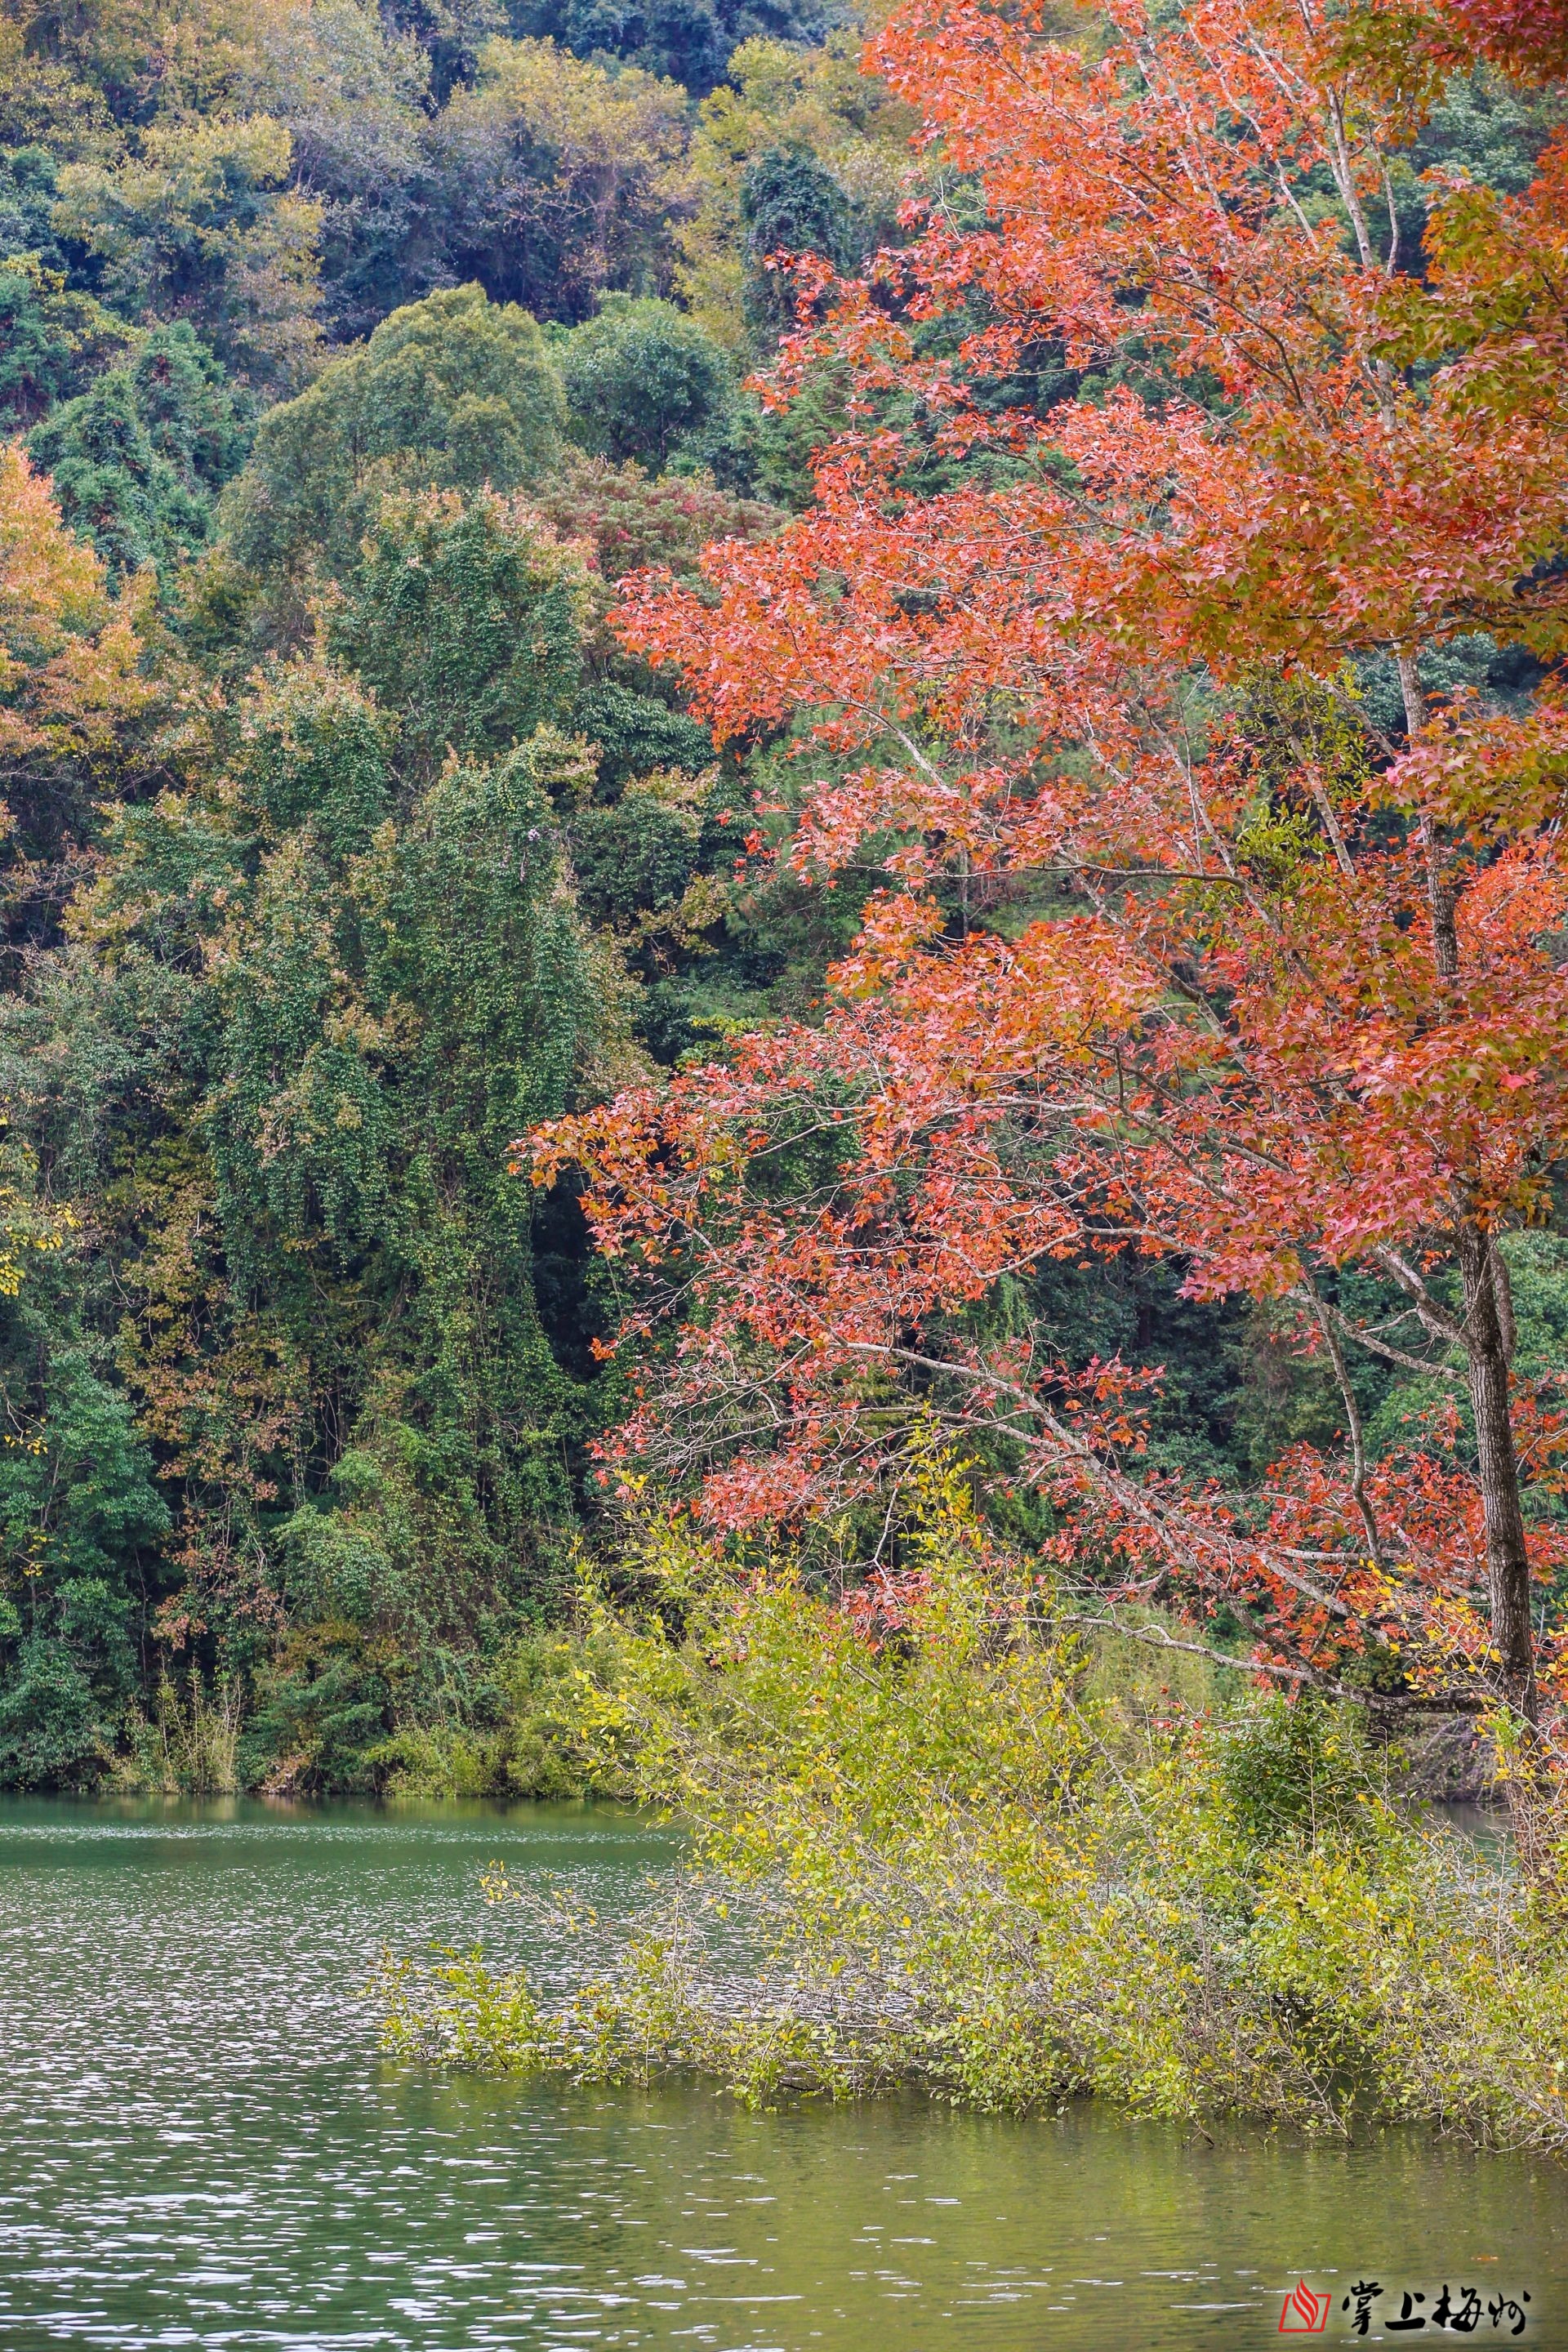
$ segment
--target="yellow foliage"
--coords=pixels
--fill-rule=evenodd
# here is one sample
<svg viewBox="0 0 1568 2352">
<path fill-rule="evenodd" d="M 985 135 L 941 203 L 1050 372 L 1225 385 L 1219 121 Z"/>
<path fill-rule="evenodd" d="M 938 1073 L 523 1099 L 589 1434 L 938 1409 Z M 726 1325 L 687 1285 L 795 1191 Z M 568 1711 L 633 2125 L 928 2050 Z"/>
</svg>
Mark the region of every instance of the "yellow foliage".
<svg viewBox="0 0 1568 2352">
<path fill-rule="evenodd" d="M 130 583 L 117 596 L 110 593 L 99 556 L 63 526 L 47 478 L 34 472 L 20 444 L 0 446 L 0 752 L 12 764 L 37 754 L 85 754 L 90 761 L 111 753 L 118 728 L 154 702 L 160 689 L 142 674 L 139 616 L 151 591 L 147 583 Z"/>
<path fill-rule="evenodd" d="M 690 158 L 701 192 L 696 216 L 677 234 L 682 259 L 676 281 L 692 314 L 719 341 L 733 351 L 744 350 L 745 337 L 741 312 L 742 248 L 741 191 L 748 166 L 769 148 L 788 144 L 804 145 L 832 174 L 876 236 L 889 231 L 913 169 L 909 142 L 918 118 L 882 84 L 858 70 L 859 37 L 847 32 L 832 35 L 824 49 L 806 49 L 759 37 L 742 43 L 730 60 L 730 83 L 718 87 L 700 106 Z"/>
<path fill-rule="evenodd" d="M 7 0 L 7 15 L 16 29 L 18 47 L 33 73 L 52 68 L 90 89 L 108 87 L 135 96 L 135 114 L 201 111 L 242 104 L 265 73 L 268 50 L 289 27 L 310 18 L 311 0 L 88 0 L 66 12 L 38 0 Z"/>
<path fill-rule="evenodd" d="M 84 163 L 68 165 L 60 174 L 56 222 L 102 257 L 110 290 L 132 310 L 191 310 L 201 330 L 238 371 L 287 389 L 302 384 L 317 362 L 320 336 L 314 315 L 320 301 L 317 254 L 322 210 L 291 187 L 293 147 L 289 129 L 268 115 L 215 115 L 159 121 L 142 134 L 137 153 L 112 164 Z"/>
</svg>

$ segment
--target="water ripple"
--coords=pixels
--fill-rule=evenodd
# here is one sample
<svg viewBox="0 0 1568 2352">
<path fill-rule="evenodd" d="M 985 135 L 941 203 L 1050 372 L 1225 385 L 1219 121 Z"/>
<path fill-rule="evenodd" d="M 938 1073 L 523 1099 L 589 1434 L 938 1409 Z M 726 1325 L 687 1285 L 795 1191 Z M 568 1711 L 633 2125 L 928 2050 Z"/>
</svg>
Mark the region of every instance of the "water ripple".
<svg viewBox="0 0 1568 2352">
<path fill-rule="evenodd" d="M 281 1813 L 256 1807 L 89 1806 L 15 1801 L 0 1807 L 0 2347 L 280 2347 L 295 2352 L 473 2352 L 689 2345 L 703 2352 L 1022 2352 L 1022 2347 L 1242 2346 L 1276 2334 L 1282 2286 L 1367 2267 L 1418 2284 L 1486 2258 L 1485 2278 L 1532 2286 L 1531 2333 L 1549 2343 L 1552 2311 L 1568 2312 L 1562 2176 L 1542 2167 L 1479 2162 L 1398 2136 L 1354 2154 L 1222 2135 L 1217 2146 L 1075 2112 L 1058 2126 L 985 2121 L 911 2104 L 750 2116 L 700 2090 L 640 2095 L 444 2079 L 380 2061 L 363 1988 L 379 1949 L 471 1937 L 478 1868 L 493 1855 L 605 1911 L 624 1909 L 672 1862 L 675 1841 L 630 1815 L 577 1807 L 386 1815 L 366 1808 Z M 570 1980 L 577 1948 L 529 1954 L 546 1979 Z"/>
</svg>

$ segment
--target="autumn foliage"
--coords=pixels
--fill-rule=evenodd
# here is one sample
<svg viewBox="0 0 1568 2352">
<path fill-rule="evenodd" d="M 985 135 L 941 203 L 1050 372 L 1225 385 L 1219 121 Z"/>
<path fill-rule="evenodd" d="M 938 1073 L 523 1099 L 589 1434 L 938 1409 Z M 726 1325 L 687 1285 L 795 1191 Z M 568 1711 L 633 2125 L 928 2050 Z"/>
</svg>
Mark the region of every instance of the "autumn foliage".
<svg viewBox="0 0 1568 2352">
<path fill-rule="evenodd" d="M 15 939 L 35 927 L 40 904 L 57 908 L 79 872 L 95 801 L 119 784 L 142 751 L 139 740 L 168 698 L 152 673 L 143 635 L 152 583 L 132 583 L 111 593 L 98 555 L 64 528 L 47 478 L 36 474 L 17 444 L 0 444 L 0 763 L 5 803 L 0 834 L 0 924 Z"/>
<path fill-rule="evenodd" d="M 1242 1624 L 1259 1668 L 1290 1683 L 1379 1687 L 1394 1704 L 1509 1705 L 1532 1722 L 1555 1651 L 1535 1633 L 1542 1586 L 1566 1558 L 1551 1505 L 1563 1435 L 1552 1392 L 1515 1380 L 1503 1234 L 1547 1218 L 1568 1134 L 1563 656 L 1568 613 L 1568 142 L 1549 146 L 1521 196 L 1429 175 L 1424 251 L 1400 249 L 1390 174 L 1472 19 L 1401 5 L 1329 12 L 1273 0 L 1208 0 L 1180 14 L 1113 0 L 1110 46 L 1051 37 L 1056 12 L 908 0 L 874 45 L 873 61 L 984 205 L 933 208 L 856 284 L 817 274 L 773 396 L 828 352 L 854 368 L 859 422 L 820 462 L 816 506 L 771 541 L 710 550 L 706 595 L 650 572 L 629 584 L 618 625 L 635 650 L 679 668 L 694 710 L 731 742 L 794 729 L 802 811 L 788 854 L 803 877 L 878 866 L 880 882 L 822 1011 L 531 1139 L 537 1175 L 579 1161 L 599 1243 L 641 1277 L 624 1344 L 646 1371 L 625 1450 L 689 1475 L 709 1518 L 731 1529 L 831 1517 L 893 1492 L 914 1424 L 966 1432 L 1055 1507 L 1062 1564 L 1092 1580 L 1100 1606 L 1152 1598 Z M 1197 1488 L 1143 1459 L 1147 1371 L 1064 1357 L 1039 1322 L 996 1309 L 1041 1264 L 1127 1252 L 1171 1259 L 1191 1297 L 1279 1301 L 1340 1382 L 1342 1444 L 1290 1451 L 1252 1496 Z M 1367 1448 L 1353 1380 L 1362 1349 L 1438 1382 L 1451 1406 L 1407 1451 Z M 1433 653 L 1479 630 L 1531 656 L 1535 688 L 1507 708 L 1426 684 Z M 1069 388 L 1042 413 L 987 396 L 1046 347 Z M 1552 26 L 1488 8 L 1498 53 L 1552 68 Z M 1379 656 L 1398 670 L 1403 722 L 1374 721 L 1353 666 Z M 924 331 L 962 314 L 963 344 Z"/>
<path fill-rule="evenodd" d="M 1545 78 L 1568 72 L 1568 12 L 1559 0 L 1460 0 L 1454 11 L 1463 33 L 1500 63 L 1531 78 Z"/>
</svg>

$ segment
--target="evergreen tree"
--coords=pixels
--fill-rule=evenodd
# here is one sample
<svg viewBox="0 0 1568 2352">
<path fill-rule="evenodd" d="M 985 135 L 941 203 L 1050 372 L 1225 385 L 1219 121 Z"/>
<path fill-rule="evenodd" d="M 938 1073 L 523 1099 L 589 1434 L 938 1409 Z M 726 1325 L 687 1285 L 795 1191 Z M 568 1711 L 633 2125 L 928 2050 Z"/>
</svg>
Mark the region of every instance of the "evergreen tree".
<svg viewBox="0 0 1568 2352">
<path fill-rule="evenodd" d="M 574 436 L 585 449 L 618 463 L 636 461 L 658 473 L 679 458 L 697 464 L 739 440 L 742 430 L 735 380 L 728 357 L 705 331 L 666 301 L 610 296 L 594 319 L 575 328 L 563 350 L 562 371 Z"/>
<path fill-rule="evenodd" d="M 12 1149 L 0 1209 L 8 1229 L 24 1220 L 43 1245 L 22 1279 L 0 1278 L 0 1785 L 76 1785 L 94 1780 L 113 1750 L 120 1718 L 139 1687 L 150 1600 L 153 1596 L 169 1514 L 153 1482 L 153 1466 L 124 1391 L 107 1381 L 82 1328 L 83 1254 L 79 1239 L 26 1201 L 26 1164 Z"/>
<path fill-rule="evenodd" d="M 388 491 L 430 488 L 519 489 L 546 476 L 558 459 L 563 404 L 558 378 L 534 320 L 514 305 L 491 303 L 479 286 L 443 290 L 384 320 L 364 348 L 330 364 L 307 393 L 269 411 L 260 423 L 251 463 L 230 494 L 227 513 L 235 557 L 263 578 L 275 580 L 316 564 L 340 579 L 353 572 L 375 507 Z"/>
<path fill-rule="evenodd" d="M 436 774 L 449 753 L 475 759 L 501 755 L 544 723 L 567 718 L 580 682 L 587 583 L 581 557 L 525 506 L 485 491 L 466 501 L 454 492 L 431 491 L 383 500 L 352 597 L 331 626 L 331 643 L 388 709 L 400 715 L 402 754 L 406 772 L 426 781 Z"/>
<path fill-rule="evenodd" d="M 31 254 L 0 259 L 0 427 L 24 430 L 58 403 L 82 391 L 96 372 L 132 339 L 129 329 L 90 298 L 68 289 L 64 274 L 46 268 Z"/>
<path fill-rule="evenodd" d="M 818 38 L 841 12 L 804 0 L 511 0 L 512 28 L 521 35 L 550 37 L 580 57 L 614 56 L 683 84 L 694 96 L 704 96 L 723 79 L 733 52 L 744 40 L 763 37 L 798 44 Z"/>
<path fill-rule="evenodd" d="M 857 240 L 851 206 L 836 181 L 804 144 L 787 144 L 764 151 L 747 170 L 741 190 L 744 262 L 742 303 L 753 332 L 763 339 L 774 337 L 795 320 L 795 299 L 793 279 L 786 269 L 768 268 L 775 257 L 816 256 L 842 270 L 856 258 Z"/>
<path fill-rule="evenodd" d="M 210 534 L 216 494 L 242 464 L 249 440 L 253 405 L 229 384 L 221 365 L 184 321 L 152 331 L 125 362 L 99 374 L 86 392 L 57 407 L 28 436 L 29 455 L 49 477 L 65 520 L 95 546 L 114 581 L 149 562 L 166 570 L 201 549 Z"/>
</svg>

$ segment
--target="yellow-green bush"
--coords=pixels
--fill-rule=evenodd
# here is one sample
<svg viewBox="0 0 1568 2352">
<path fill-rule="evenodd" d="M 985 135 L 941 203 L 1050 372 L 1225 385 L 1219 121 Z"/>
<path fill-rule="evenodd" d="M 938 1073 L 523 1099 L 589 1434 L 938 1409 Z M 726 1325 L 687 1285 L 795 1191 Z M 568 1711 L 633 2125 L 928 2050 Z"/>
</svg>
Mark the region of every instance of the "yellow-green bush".
<svg viewBox="0 0 1568 2352">
<path fill-rule="evenodd" d="M 753 2099 L 790 2087 L 843 2092 L 902 2079 L 963 2104 L 1018 2110 L 1089 2094 L 1160 2116 L 1247 2114 L 1341 2131 L 1364 2117 L 1426 2119 L 1486 2144 L 1568 2147 L 1568 1969 L 1553 1899 L 1451 1829 L 1403 1812 L 1355 1717 L 1319 1702 L 1237 1694 L 1227 1711 L 1130 1704 L 1109 1671 L 1053 1619 L 1050 1592 L 995 1561 L 940 1477 L 918 1559 L 922 1582 L 879 1643 L 786 1569 L 734 1581 L 668 1535 L 649 1553 L 663 1606 L 641 1622 L 597 1610 L 575 1673 L 575 1738 L 679 1811 L 693 1830 L 695 1858 L 665 1917 L 628 1932 L 590 1987 L 542 2019 L 521 1978 L 490 1978 L 479 1950 L 424 1972 L 399 1964 L 387 1982 L 389 2047 L 498 2069 L 552 2067 L 599 2079 L 677 2069 L 717 2076 Z M 488 1882 L 494 1901 L 520 1895 L 502 1873 Z M 506 2023 L 510 2000 L 521 2002 L 526 2032 Z"/>
<path fill-rule="evenodd" d="M 562 1800 L 636 1795 L 637 1789 L 625 1759 L 607 1738 L 594 1695 L 601 1673 L 614 1673 L 620 1651 L 603 1627 L 583 1633 L 563 1629 L 542 1630 L 515 1638 L 490 1671 L 491 1719 L 482 1726 L 458 1722 L 411 1725 L 379 1743 L 368 1755 L 383 1794 L 391 1800 L 466 1798 Z"/>
</svg>

